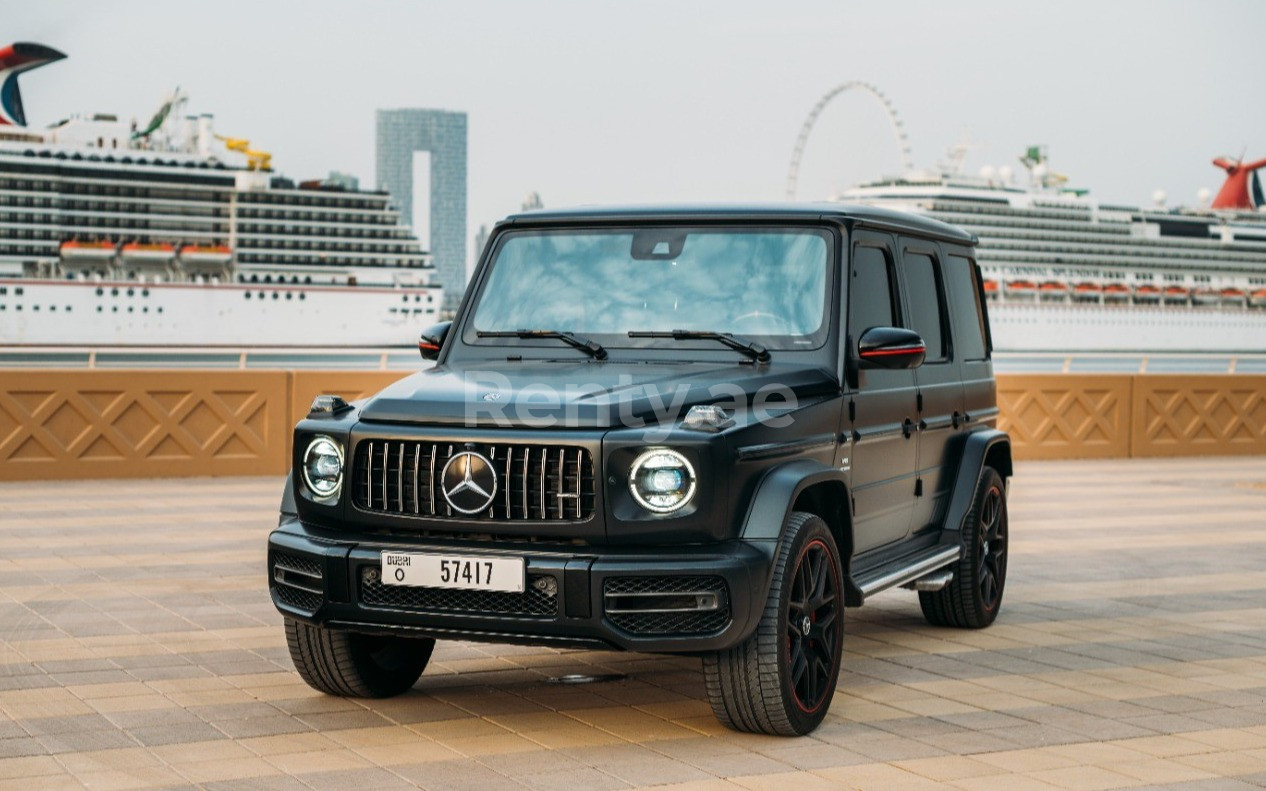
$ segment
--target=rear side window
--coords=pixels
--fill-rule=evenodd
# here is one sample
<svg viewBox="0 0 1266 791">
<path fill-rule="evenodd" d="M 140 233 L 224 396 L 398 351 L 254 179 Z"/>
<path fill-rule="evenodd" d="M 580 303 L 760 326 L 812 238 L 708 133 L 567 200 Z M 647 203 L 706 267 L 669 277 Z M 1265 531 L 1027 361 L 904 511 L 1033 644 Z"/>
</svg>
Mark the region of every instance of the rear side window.
<svg viewBox="0 0 1266 791">
<path fill-rule="evenodd" d="M 946 359 L 948 355 L 945 328 L 947 324 L 945 319 L 944 298 L 937 273 L 936 263 L 931 256 L 907 251 L 904 255 L 903 263 L 910 316 L 907 327 L 920 334 L 927 347 L 927 361 L 932 362 Z"/>
<path fill-rule="evenodd" d="M 987 343 L 987 330 L 982 306 L 980 300 L 980 288 L 977 276 L 977 270 L 973 261 L 963 256 L 949 255 L 946 260 L 945 280 L 955 322 L 955 334 L 957 347 L 963 360 L 982 360 L 988 358 Z"/>
<path fill-rule="evenodd" d="M 871 327 L 888 327 L 896 325 L 896 313 L 894 308 L 889 259 L 885 251 L 877 247 L 855 246 L 849 285 L 850 306 L 849 332 L 852 338 L 852 344 L 856 344 L 863 332 Z"/>
</svg>

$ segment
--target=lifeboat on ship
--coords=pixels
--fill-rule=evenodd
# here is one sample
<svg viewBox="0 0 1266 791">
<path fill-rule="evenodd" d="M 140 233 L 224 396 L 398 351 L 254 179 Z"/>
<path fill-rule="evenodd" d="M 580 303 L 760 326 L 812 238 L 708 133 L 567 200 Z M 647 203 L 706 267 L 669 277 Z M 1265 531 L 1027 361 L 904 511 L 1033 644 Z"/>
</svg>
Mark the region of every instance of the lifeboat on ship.
<svg viewBox="0 0 1266 791">
<path fill-rule="evenodd" d="M 228 264 L 232 257 L 232 251 L 227 245 L 185 245 L 180 248 L 179 257 L 185 265 L 194 264 L 201 266 L 222 266 Z"/>
<path fill-rule="evenodd" d="M 1262 308 L 1266 308 L 1266 289 L 1260 289 L 1253 291 L 1249 298 L 1249 304 L 1254 307 Z"/>
<path fill-rule="evenodd" d="M 1136 287 L 1134 294 L 1136 302 L 1147 303 L 1154 303 L 1159 301 L 1162 296 L 1162 291 L 1160 287 L 1152 284 L 1143 284 Z"/>
<path fill-rule="evenodd" d="M 171 263 L 175 258 L 175 246 L 170 243 L 144 243 L 133 242 L 122 245 L 119 252 L 121 260 L 130 264 L 161 265 Z"/>
<path fill-rule="evenodd" d="M 1247 296 L 1246 292 L 1241 289 L 1233 287 L 1227 287 L 1220 290 L 1219 294 L 1222 304 L 1230 306 L 1241 307 L 1245 304 L 1245 300 Z"/>
<path fill-rule="evenodd" d="M 999 283 L 995 280 L 989 279 L 985 279 L 982 284 L 983 290 L 987 299 L 994 299 L 998 296 L 999 290 Z"/>
<path fill-rule="evenodd" d="M 1007 295 L 1022 296 L 1031 296 L 1037 293 L 1037 285 L 1031 281 L 1025 280 L 1015 280 L 1006 283 L 1006 291 Z"/>
<path fill-rule="evenodd" d="M 1100 284 L 1091 282 L 1082 282 L 1074 285 L 1073 290 L 1074 297 L 1077 301 L 1088 302 L 1092 302 L 1099 301 L 1100 297 L 1105 294 L 1105 290 Z"/>
<path fill-rule="evenodd" d="M 105 261 L 112 259 L 116 252 L 116 246 L 113 242 L 102 240 L 96 241 L 67 241 L 62 243 L 60 247 L 61 260 L 78 262 Z"/>
<path fill-rule="evenodd" d="M 1116 282 L 1106 284 L 1103 288 L 1103 297 L 1106 302 L 1124 302 L 1128 300 L 1130 295 L 1130 290 L 1128 286 L 1122 283 Z"/>
<path fill-rule="evenodd" d="M 1164 303 L 1175 304 L 1187 303 L 1190 297 L 1190 290 L 1182 286 L 1172 285 L 1166 287 L 1163 292 Z"/>
<path fill-rule="evenodd" d="M 186 244 L 180 248 L 180 265 L 187 272 L 221 272 L 228 269 L 229 261 L 233 261 L 233 249 L 226 244 Z"/>
<path fill-rule="evenodd" d="M 1069 290 L 1067 284 L 1056 281 L 1045 281 L 1038 288 L 1040 298 L 1044 301 L 1052 301 L 1063 300 L 1067 295 Z"/>
<path fill-rule="evenodd" d="M 1218 290 L 1205 287 L 1195 289 L 1192 293 L 1192 299 L 1194 304 L 1206 306 L 1218 304 L 1221 300 L 1221 296 Z"/>
</svg>

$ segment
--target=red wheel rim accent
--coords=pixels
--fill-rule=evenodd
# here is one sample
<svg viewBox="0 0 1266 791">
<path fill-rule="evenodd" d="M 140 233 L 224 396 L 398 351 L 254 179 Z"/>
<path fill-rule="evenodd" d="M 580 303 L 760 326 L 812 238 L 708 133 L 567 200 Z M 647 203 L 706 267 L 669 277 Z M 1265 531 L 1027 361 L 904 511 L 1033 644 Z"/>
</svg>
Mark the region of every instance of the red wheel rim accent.
<svg viewBox="0 0 1266 791">
<path fill-rule="evenodd" d="M 835 674 L 840 652 L 840 584 L 835 558 L 822 539 L 814 539 L 805 546 L 797 560 L 788 597 L 787 625 L 785 639 L 788 682 L 792 698 L 800 710 L 807 714 L 815 714 L 829 702 L 831 681 Z"/>
</svg>

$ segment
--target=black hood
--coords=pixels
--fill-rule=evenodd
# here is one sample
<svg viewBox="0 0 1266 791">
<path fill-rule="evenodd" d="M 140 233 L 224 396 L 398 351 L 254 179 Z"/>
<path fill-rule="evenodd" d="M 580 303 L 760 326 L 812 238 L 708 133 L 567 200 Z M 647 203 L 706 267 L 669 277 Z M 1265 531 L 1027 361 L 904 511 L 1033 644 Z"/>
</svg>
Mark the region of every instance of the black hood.
<svg viewBox="0 0 1266 791">
<path fill-rule="evenodd" d="M 596 428 L 615 428 L 631 417 L 648 424 L 679 419 L 688 407 L 703 403 L 732 404 L 785 387 L 799 400 L 836 393 L 840 385 L 823 368 L 788 364 L 758 365 L 718 362 L 614 364 L 584 362 L 524 361 L 489 370 L 487 366 L 442 365 L 410 376 L 389 386 L 364 404 L 359 417 L 367 421 L 424 424 Z M 781 398 L 775 394 L 766 401 L 769 407 L 779 407 Z"/>
</svg>

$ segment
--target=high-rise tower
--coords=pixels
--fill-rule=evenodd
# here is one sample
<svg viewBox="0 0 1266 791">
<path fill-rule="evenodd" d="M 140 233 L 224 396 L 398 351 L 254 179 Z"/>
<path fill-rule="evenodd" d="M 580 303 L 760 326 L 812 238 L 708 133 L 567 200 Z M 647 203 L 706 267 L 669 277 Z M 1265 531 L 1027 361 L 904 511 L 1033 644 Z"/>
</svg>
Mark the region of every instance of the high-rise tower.
<svg viewBox="0 0 1266 791">
<path fill-rule="evenodd" d="M 406 222 L 413 222 L 413 156 L 416 151 L 430 152 L 430 250 L 439 281 L 444 287 L 445 308 L 456 309 L 466 286 L 467 117 L 465 113 L 440 110 L 407 108 L 376 111 L 376 177 L 378 189 L 389 192 Z"/>
</svg>

